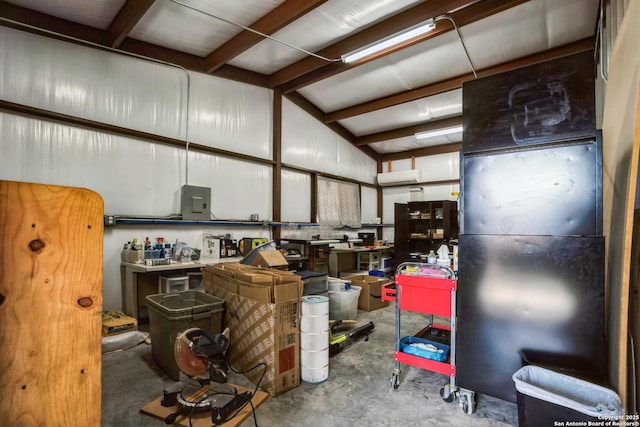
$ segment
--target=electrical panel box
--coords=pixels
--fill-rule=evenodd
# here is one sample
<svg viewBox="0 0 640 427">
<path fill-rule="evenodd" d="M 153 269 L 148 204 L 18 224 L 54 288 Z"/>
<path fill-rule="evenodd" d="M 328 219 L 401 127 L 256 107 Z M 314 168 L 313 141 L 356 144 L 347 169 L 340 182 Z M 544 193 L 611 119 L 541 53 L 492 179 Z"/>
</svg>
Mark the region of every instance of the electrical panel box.
<svg viewBox="0 0 640 427">
<path fill-rule="evenodd" d="M 199 220 L 208 221 L 211 217 L 211 188 L 207 187 L 202 187 L 183 185 L 181 191 L 181 214 L 183 220 Z"/>
</svg>

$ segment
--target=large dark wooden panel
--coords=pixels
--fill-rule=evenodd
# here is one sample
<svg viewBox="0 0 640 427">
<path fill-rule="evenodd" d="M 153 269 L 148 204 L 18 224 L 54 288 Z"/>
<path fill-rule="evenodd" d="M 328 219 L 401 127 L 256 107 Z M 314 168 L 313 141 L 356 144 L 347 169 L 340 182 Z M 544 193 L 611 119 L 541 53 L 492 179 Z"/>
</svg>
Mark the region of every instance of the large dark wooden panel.
<svg viewBox="0 0 640 427">
<path fill-rule="evenodd" d="M 595 137 L 596 126 L 595 117 L 595 68 L 592 50 L 497 75 L 463 82 L 463 142 L 462 149 L 464 153 L 475 152 L 503 148 L 542 144 L 555 141 Z"/>
<path fill-rule="evenodd" d="M 598 140 L 562 145 L 547 146 L 543 149 L 527 149 L 486 153 L 481 155 L 468 155 L 463 157 L 463 189 L 462 194 L 463 230 L 464 234 L 537 235 L 602 235 L 602 165 L 601 146 Z"/>
<path fill-rule="evenodd" d="M 522 366 L 520 351 L 526 350 L 530 353 L 551 354 L 546 360 L 547 366 L 555 364 L 557 368 L 570 371 L 579 367 L 565 365 L 567 359 L 582 360 L 585 371 L 578 376 L 595 378 L 604 370 L 604 237 L 508 236 L 491 236 L 461 235 L 459 239 L 459 275 L 457 299 L 458 327 L 456 341 L 457 382 L 460 387 L 515 402 L 516 396 L 512 375 Z"/>
</svg>

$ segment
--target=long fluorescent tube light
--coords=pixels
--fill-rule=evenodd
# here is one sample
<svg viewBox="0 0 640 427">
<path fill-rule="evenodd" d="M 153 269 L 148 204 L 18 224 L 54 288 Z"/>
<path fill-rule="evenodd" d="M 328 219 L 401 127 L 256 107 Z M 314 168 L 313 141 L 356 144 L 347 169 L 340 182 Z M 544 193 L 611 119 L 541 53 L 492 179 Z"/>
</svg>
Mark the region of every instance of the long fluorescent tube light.
<svg viewBox="0 0 640 427">
<path fill-rule="evenodd" d="M 412 39 L 433 30 L 436 26 L 434 19 L 429 19 L 429 20 L 387 37 L 348 54 L 342 55 L 342 61 L 345 63 L 350 63 L 391 47 Z"/>
<path fill-rule="evenodd" d="M 453 133 L 460 132 L 463 130 L 463 125 L 458 126 L 428 131 L 417 133 L 414 135 L 416 139 L 423 139 L 432 137 L 445 135 Z"/>
</svg>

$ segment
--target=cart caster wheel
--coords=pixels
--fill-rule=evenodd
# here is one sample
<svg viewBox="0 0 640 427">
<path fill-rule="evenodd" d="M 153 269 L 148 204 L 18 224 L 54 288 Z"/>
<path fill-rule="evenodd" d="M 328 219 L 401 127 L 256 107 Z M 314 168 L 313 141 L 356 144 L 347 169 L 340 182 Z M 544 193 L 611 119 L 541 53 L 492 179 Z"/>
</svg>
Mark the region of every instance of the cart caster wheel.
<svg viewBox="0 0 640 427">
<path fill-rule="evenodd" d="M 455 391 L 451 386 L 450 384 L 445 384 L 440 390 L 440 395 L 444 401 L 448 403 L 452 403 L 455 399 Z"/>
<path fill-rule="evenodd" d="M 461 393 L 459 399 L 460 397 L 460 405 L 463 411 L 467 414 L 472 414 L 475 410 L 475 400 L 473 395 L 471 394 L 465 393 Z"/>
<path fill-rule="evenodd" d="M 398 389 L 398 388 L 400 384 L 399 378 L 399 374 L 397 373 L 393 373 L 391 381 L 392 388 L 395 389 L 393 390 Z"/>
</svg>

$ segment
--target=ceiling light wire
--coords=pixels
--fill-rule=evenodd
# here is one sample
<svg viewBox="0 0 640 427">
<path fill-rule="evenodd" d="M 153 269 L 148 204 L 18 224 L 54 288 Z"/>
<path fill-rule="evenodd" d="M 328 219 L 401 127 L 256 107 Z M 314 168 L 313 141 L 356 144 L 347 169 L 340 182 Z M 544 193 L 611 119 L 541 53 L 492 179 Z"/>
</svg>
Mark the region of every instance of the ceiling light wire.
<svg viewBox="0 0 640 427">
<path fill-rule="evenodd" d="M 461 42 L 463 48 L 470 64 L 472 71 L 476 79 L 478 76 L 474 66 L 461 33 L 458 26 L 452 17 L 445 15 L 441 16 L 435 18 L 435 22 L 442 20 L 449 20 L 452 24 L 458 35 Z"/>
<path fill-rule="evenodd" d="M 260 36 L 284 45 L 293 49 L 327 62 L 342 62 L 342 58 L 333 59 L 322 56 L 309 51 L 291 44 L 287 42 L 264 33 L 262 33 L 247 26 L 240 24 L 219 16 L 211 14 L 176 0 L 168 0 L 174 3 L 202 14 L 240 28 Z"/>
</svg>

